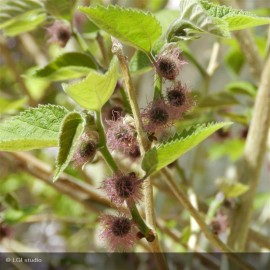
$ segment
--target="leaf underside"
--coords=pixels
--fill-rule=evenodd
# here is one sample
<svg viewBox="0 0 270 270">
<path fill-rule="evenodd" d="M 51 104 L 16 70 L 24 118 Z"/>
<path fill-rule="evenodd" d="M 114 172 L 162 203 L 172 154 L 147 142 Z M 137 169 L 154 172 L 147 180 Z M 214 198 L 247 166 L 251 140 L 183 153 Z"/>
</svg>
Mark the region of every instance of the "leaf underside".
<svg viewBox="0 0 270 270">
<path fill-rule="evenodd" d="M 12 117 L 4 122 L 0 123 L 0 151 L 23 151 L 47 147 L 53 147 L 58 145 L 58 140 L 59 132 L 62 120 L 68 112 L 64 107 L 53 105 L 41 105 L 37 108 L 32 108 L 23 112 L 17 116 Z"/>
<path fill-rule="evenodd" d="M 54 177 L 54 181 L 56 181 L 60 175 L 65 169 L 67 167 L 73 156 L 78 139 L 81 135 L 83 131 L 83 119 L 81 115 L 79 113 L 75 112 L 71 112 L 65 117 L 62 123 L 59 139 L 59 150 L 56 162 L 56 169 Z"/>
<path fill-rule="evenodd" d="M 231 122 L 221 122 L 219 123 L 215 123 L 203 124 L 193 127 L 192 126 L 189 130 L 185 130 L 181 133 L 176 135 L 172 138 L 156 147 L 149 150 L 145 155 L 142 162 L 142 167 L 148 176 L 153 173 L 158 171 L 171 163 L 176 160 L 185 153 L 193 148 L 213 133 L 219 129 L 225 126 L 231 125 Z"/>
<path fill-rule="evenodd" d="M 230 37 L 228 26 L 226 22 L 219 18 L 215 18 L 210 16 L 196 0 L 180 0 L 180 13 L 178 19 L 172 24 L 167 33 L 167 39 L 169 42 L 183 40 L 187 40 L 195 38 L 198 38 L 198 34 L 203 33 L 210 33 L 217 36 L 226 38 Z"/>
<path fill-rule="evenodd" d="M 48 64 L 44 67 L 36 70 L 32 76 L 40 78 L 46 78 L 54 81 L 67 80 L 76 78 L 84 76 L 88 74 L 91 69 L 95 69 L 96 67 L 94 63 L 91 58 L 87 55 L 82 53 L 76 52 L 69 52 L 64 54 L 63 54 Z"/>
<path fill-rule="evenodd" d="M 268 17 L 260 17 L 253 13 L 225 6 L 216 5 L 207 1 L 200 1 L 202 7 L 206 10 L 209 15 L 213 17 L 222 19 L 228 23 L 228 26 L 231 31 L 236 30 L 241 30 L 246 28 L 253 27 L 270 23 L 270 18 Z"/>
</svg>

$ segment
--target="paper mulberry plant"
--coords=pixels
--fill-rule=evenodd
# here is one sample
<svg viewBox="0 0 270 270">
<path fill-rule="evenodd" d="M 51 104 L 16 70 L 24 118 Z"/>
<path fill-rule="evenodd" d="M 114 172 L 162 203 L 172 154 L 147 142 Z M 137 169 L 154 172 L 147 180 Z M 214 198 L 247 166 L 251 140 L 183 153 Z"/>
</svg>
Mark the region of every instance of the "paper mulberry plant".
<svg viewBox="0 0 270 270">
<path fill-rule="evenodd" d="M 234 31 L 270 23 L 269 17 L 259 17 L 252 13 L 199 0 L 181 0 L 177 10 L 162 10 L 158 12 L 115 5 L 82 6 L 74 4 L 66 7 L 59 2 L 26 1 L 10 14 L 9 8 L 17 1 L 6 1 L 2 12 L 9 14 L 0 23 L 4 38 L 0 41 L 5 61 L 17 78 L 18 86 L 27 97 L 23 102 L 32 106 L 13 116 L 0 121 L 0 150 L 4 152 L 17 152 L 54 147 L 58 148 L 54 171 L 36 171 L 36 176 L 47 174 L 51 185 L 84 205 L 96 200 L 104 206 L 95 209 L 99 215 L 97 230 L 103 247 L 110 252 L 134 251 L 147 244 L 152 252 L 159 253 L 161 265 L 165 270 L 167 263 L 161 252 L 166 248 L 163 231 L 168 224 L 169 214 L 164 220 L 159 216 L 162 206 L 155 203 L 154 198 L 164 191 L 169 200 L 175 200 L 186 209 L 215 250 L 230 252 L 238 242 L 242 246 L 246 243 L 248 227 L 244 227 L 241 241 L 232 230 L 237 222 L 232 210 L 224 210 L 221 205 L 230 199 L 247 195 L 252 200 L 247 182 L 240 184 L 229 184 L 224 180 L 220 186 L 220 192 L 223 196 L 217 208 L 207 202 L 191 202 L 189 196 L 193 183 L 189 182 L 186 171 L 191 170 L 191 163 L 180 168 L 178 159 L 193 148 L 200 149 L 198 145 L 218 130 L 217 135 L 211 137 L 219 147 L 213 155 L 228 152 L 227 143 L 238 131 L 231 128 L 232 122 L 239 122 L 252 133 L 254 129 L 246 115 L 256 115 L 256 108 L 241 116 L 230 110 L 230 105 L 248 106 L 252 103 L 249 99 L 244 105 L 234 96 L 235 92 L 254 98 L 258 94 L 251 85 L 232 84 L 228 86 L 229 91 L 219 94 L 209 94 L 210 82 L 223 59 L 219 59 L 220 44 L 233 42 L 240 54 L 240 48 L 235 45 Z M 36 43 L 27 31 L 39 29 L 45 34 L 36 33 L 38 41 L 42 40 L 43 47 L 37 49 L 32 55 L 38 66 L 45 59 L 51 58 L 44 67 L 33 68 L 22 77 L 18 72 L 23 66 L 16 67 L 13 57 L 19 57 L 9 52 L 21 42 L 27 52 L 26 40 Z M 211 52 L 208 64 L 198 61 L 189 46 L 193 42 L 200 42 L 208 37 L 214 40 L 214 46 L 206 50 L 202 45 L 200 55 L 207 55 L 207 50 Z M 42 98 L 36 89 L 30 91 L 31 80 L 46 80 L 44 91 L 54 85 Z M 98 164 L 103 166 L 102 180 L 98 171 L 92 171 L 93 182 L 87 178 L 87 169 Z M 233 236 L 228 245 L 218 237 L 222 233 L 228 236 L 230 229 Z M 187 73 L 192 66 L 203 80 L 198 86 L 195 80 L 196 73 Z M 22 21 L 23 15 L 30 16 L 29 9 L 37 16 L 28 21 Z M 208 154 L 203 154 L 196 150 L 195 155 L 197 159 L 208 158 Z M 11 18 L 26 25 L 16 28 Z M 246 138 L 239 137 L 231 147 L 240 147 L 238 142 Z M 185 236 L 189 240 L 193 235 L 191 226 Z M 269 122 L 269 115 L 265 113 L 262 126 Z M 27 164 L 28 172 L 39 163 Z M 141 74 L 151 83 L 144 86 Z M 198 248 L 187 241 L 187 248 Z M 251 218 L 249 214 L 245 221 L 248 225 Z M 265 145 L 265 136 L 259 139 Z M 44 46 L 49 47 L 51 52 L 46 52 Z M 12 158 L 20 159 L 20 153 Z M 243 61 L 233 70 L 240 68 Z M 250 50 L 243 45 L 242 50 Z M 228 56 L 226 61 L 234 61 Z M 199 235 L 196 243 L 201 243 Z M 234 223 L 228 223 L 231 217 Z M 181 183 L 177 180 L 180 174 Z M 154 185 L 156 189 L 153 196 Z"/>
</svg>

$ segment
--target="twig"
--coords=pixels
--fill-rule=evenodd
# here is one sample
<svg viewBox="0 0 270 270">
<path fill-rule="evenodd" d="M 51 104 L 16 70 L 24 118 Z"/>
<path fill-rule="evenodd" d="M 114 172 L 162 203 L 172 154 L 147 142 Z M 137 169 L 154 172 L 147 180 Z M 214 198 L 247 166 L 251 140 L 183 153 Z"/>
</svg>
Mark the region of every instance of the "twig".
<svg viewBox="0 0 270 270">
<path fill-rule="evenodd" d="M 116 38 L 112 38 L 113 45 L 112 46 L 112 51 L 118 58 L 123 75 L 123 80 L 124 80 L 127 93 L 131 107 L 138 136 L 139 143 L 142 156 L 149 148 L 150 144 L 145 135 L 143 131 L 143 127 L 141 119 L 138 105 L 136 97 L 136 93 L 133 85 L 128 67 L 125 56 L 123 52 L 123 47 L 120 42 Z M 155 229 L 155 217 L 153 201 L 153 190 L 151 181 L 150 176 L 144 180 L 144 187 L 145 209 L 146 219 L 147 223 L 151 226 L 154 231 Z M 162 253 L 159 243 L 158 239 L 156 234 L 156 237 L 154 241 L 150 243 L 153 252 L 158 253 Z M 167 263 L 163 255 L 161 254 L 156 257 L 159 262 L 160 266 L 164 269 L 168 269 Z"/>
<path fill-rule="evenodd" d="M 240 197 L 240 206 L 233 212 L 232 221 L 232 229 L 229 239 L 229 245 L 238 251 L 244 251 L 248 233 L 249 225 L 253 211 L 252 206 L 258 183 L 262 165 L 266 150 L 266 143 L 269 130 L 270 120 L 270 57 L 268 57 L 262 73 L 261 80 L 257 96 L 255 101 L 254 110 L 245 146 L 244 154 L 242 159 L 237 166 L 238 174 L 238 179 L 239 181 L 248 185 L 249 189 L 245 194 Z"/>
<path fill-rule="evenodd" d="M 219 42 L 215 42 L 212 49 L 212 53 L 210 59 L 207 69 L 207 73 L 210 78 L 214 73 L 218 67 L 219 66 L 218 61 L 217 61 L 220 50 L 220 44 Z"/>
<path fill-rule="evenodd" d="M 269 237 L 266 236 L 259 233 L 252 229 L 249 229 L 248 236 L 249 239 L 257 244 L 258 246 L 266 248 L 269 250 L 270 250 L 270 242 Z"/>
</svg>

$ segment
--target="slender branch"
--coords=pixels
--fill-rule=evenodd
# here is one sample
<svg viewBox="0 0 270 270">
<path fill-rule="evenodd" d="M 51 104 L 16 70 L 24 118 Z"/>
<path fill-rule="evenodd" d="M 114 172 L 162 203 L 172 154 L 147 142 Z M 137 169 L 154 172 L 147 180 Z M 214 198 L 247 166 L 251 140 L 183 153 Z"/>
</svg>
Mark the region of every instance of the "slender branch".
<svg viewBox="0 0 270 270">
<path fill-rule="evenodd" d="M 255 242 L 258 246 L 266 248 L 269 250 L 270 250 L 270 242 L 269 237 L 266 236 L 261 234 L 256 231 L 252 229 L 249 229 L 248 237 L 251 241 Z"/>
<path fill-rule="evenodd" d="M 183 52 L 187 59 L 191 61 L 195 66 L 198 70 L 203 78 L 206 78 L 208 75 L 204 68 L 201 65 L 193 55 L 188 49 L 184 49 Z"/>
<path fill-rule="evenodd" d="M 119 61 L 123 76 L 127 93 L 131 107 L 135 123 L 135 126 L 137 130 L 138 134 L 139 143 L 141 147 L 141 149 L 142 156 L 149 147 L 149 142 L 146 138 L 143 131 L 143 125 L 140 116 L 140 112 L 136 97 L 136 92 L 133 85 L 125 56 L 123 52 L 123 47 L 120 43 L 119 41 L 114 38 L 112 38 L 113 45 L 112 46 L 112 51 L 117 57 Z"/>
<path fill-rule="evenodd" d="M 220 50 L 220 44 L 219 42 L 215 42 L 213 46 L 211 55 L 209 63 L 207 69 L 207 73 L 210 78 L 214 73 L 218 67 L 219 66 L 218 62 L 218 58 Z"/>
<path fill-rule="evenodd" d="M 35 106 L 36 104 L 35 100 L 33 99 L 26 86 L 23 80 L 17 67 L 17 65 L 11 54 L 10 50 L 7 46 L 5 42 L 5 41 L 0 40 L 0 50 L 4 58 L 7 65 L 13 73 L 16 80 L 23 94 L 27 96 L 28 100 L 30 106 Z"/>
<path fill-rule="evenodd" d="M 254 107 L 254 113 L 252 117 L 250 127 L 245 146 L 244 155 L 237 167 L 239 181 L 248 185 L 249 189 L 244 195 L 240 197 L 240 205 L 234 212 L 232 218 L 231 233 L 229 239 L 229 245 L 238 251 L 243 251 L 247 240 L 248 230 L 253 210 L 252 205 L 259 180 L 263 160 L 265 155 L 267 136 L 269 131 L 270 119 L 270 58 L 269 56 L 264 67 L 259 88 Z"/>
<path fill-rule="evenodd" d="M 191 215 L 196 221 L 204 234 L 209 241 L 222 252 L 228 253 L 228 257 L 236 264 L 244 269 L 253 269 L 252 267 L 241 260 L 237 255 L 233 254 L 231 249 L 212 233 L 200 214 L 193 206 L 190 202 L 187 196 L 180 190 L 178 186 L 174 181 L 169 171 L 166 168 L 162 170 L 162 172 L 166 177 L 168 185 L 173 192 L 175 196 L 184 207 L 188 210 Z"/>
</svg>

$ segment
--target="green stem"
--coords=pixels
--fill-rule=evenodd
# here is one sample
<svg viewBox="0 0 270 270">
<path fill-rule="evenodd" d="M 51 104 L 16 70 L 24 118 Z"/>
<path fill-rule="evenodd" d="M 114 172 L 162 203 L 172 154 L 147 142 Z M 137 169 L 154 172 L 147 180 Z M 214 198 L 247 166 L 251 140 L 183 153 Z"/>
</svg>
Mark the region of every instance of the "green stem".
<svg viewBox="0 0 270 270">
<path fill-rule="evenodd" d="M 134 201 L 129 201 L 131 200 L 127 201 L 127 205 L 133 218 L 133 219 L 136 223 L 139 229 L 143 234 L 146 238 L 147 239 L 148 239 L 150 235 L 153 238 L 149 238 L 154 240 L 154 235 L 152 231 L 145 223 L 140 214 Z"/>
<path fill-rule="evenodd" d="M 150 147 L 150 143 L 143 131 L 143 127 L 139 109 L 136 97 L 136 92 L 134 88 L 125 56 L 123 51 L 123 47 L 121 43 L 116 39 L 112 38 L 113 45 L 112 47 L 112 51 L 117 57 L 119 61 L 123 76 L 123 79 L 125 83 L 126 90 L 129 100 L 131 107 L 138 136 L 139 143 L 142 156 Z M 153 193 L 152 184 L 149 177 L 144 180 L 144 189 L 145 209 L 146 219 L 148 224 L 155 230 L 155 217 L 153 199 Z M 151 243 L 152 253 L 160 253 L 162 252 L 161 248 L 159 244 L 158 237 L 156 236 L 154 241 Z M 158 256 L 157 260 L 161 263 L 164 269 L 167 269 L 167 264 L 166 259 L 162 256 Z"/>
<path fill-rule="evenodd" d="M 99 137 L 99 143 L 100 147 L 99 151 L 100 151 L 103 157 L 113 172 L 117 172 L 118 171 L 118 167 L 116 163 L 110 153 L 107 147 L 106 142 L 106 137 L 104 132 L 104 128 L 101 117 L 101 113 L 99 112 L 95 112 L 95 121 L 98 129 Z"/>
<path fill-rule="evenodd" d="M 154 100 L 158 99 L 158 98 L 162 97 L 162 77 L 160 76 L 156 73 L 155 74 L 155 81 L 154 96 Z"/>
<path fill-rule="evenodd" d="M 117 165 L 110 153 L 107 147 L 106 142 L 106 137 L 105 135 L 100 112 L 96 112 L 95 115 L 95 121 L 98 128 L 99 136 L 99 141 L 100 149 L 99 149 L 104 159 L 113 172 L 115 173 L 119 170 Z M 148 238 L 151 240 L 154 236 L 153 234 L 150 228 L 146 225 L 139 212 L 134 201 L 130 199 L 127 203 L 128 207 L 133 218 L 136 223 L 141 231 L 145 236 L 146 238 L 150 236 L 153 236 L 152 238 Z"/>
<path fill-rule="evenodd" d="M 187 59 L 191 61 L 196 67 L 202 76 L 203 77 L 205 78 L 209 76 L 208 75 L 207 73 L 204 69 L 200 64 L 188 50 L 183 50 L 184 55 L 188 58 Z"/>
</svg>

